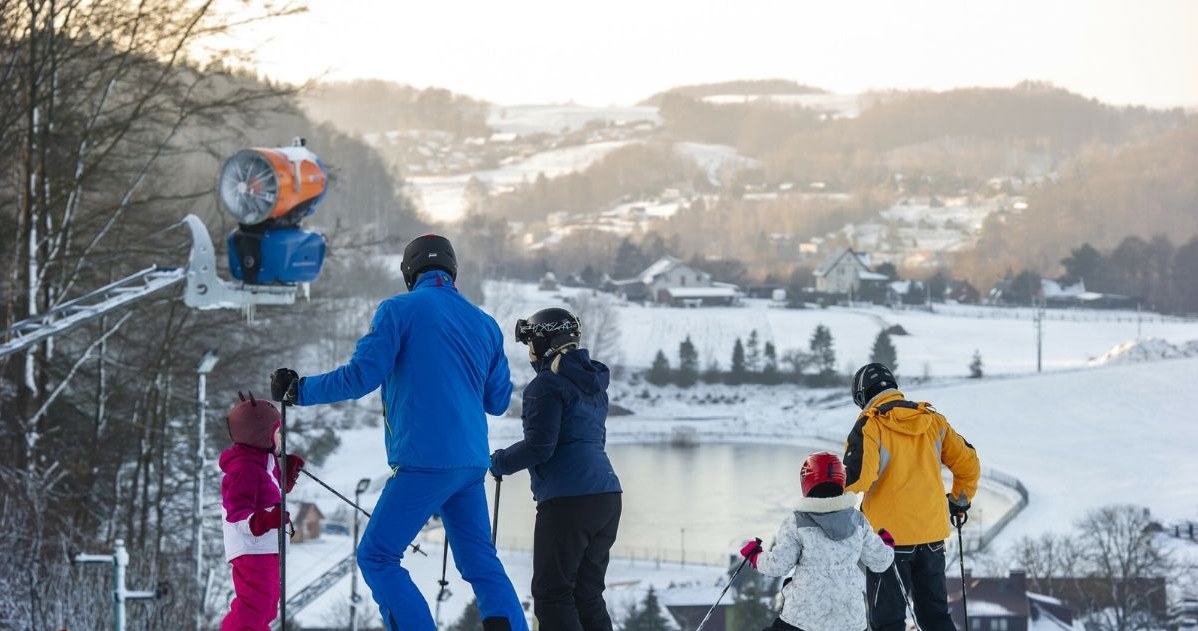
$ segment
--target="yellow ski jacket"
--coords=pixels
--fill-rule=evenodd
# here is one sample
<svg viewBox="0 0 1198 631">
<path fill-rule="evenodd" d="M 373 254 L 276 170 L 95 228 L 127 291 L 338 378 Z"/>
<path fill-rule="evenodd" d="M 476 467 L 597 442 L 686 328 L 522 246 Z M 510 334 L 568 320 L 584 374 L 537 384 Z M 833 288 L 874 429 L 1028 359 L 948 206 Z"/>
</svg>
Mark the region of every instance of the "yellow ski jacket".
<svg viewBox="0 0 1198 631">
<path fill-rule="evenodd" d="M 948 510 L 941 473 L 941 465 L 947 466 L 953 474 L 952 495 L 959 498 L 963 495 L 971 501 L 975 494 L 980 476 L 980 462 L 974 448 L 929 404 L 906 401 L 902 391 L 890 390 L 877 396 L 859 416 L 846 442 L 844 462 L 847 476 L 846 490 L 865 494 L 862 510 L 874 528 L 885 528 L 891 533 L 897 545 L 915 545 L 942 541 L 950 535 Z"/>
</svg>

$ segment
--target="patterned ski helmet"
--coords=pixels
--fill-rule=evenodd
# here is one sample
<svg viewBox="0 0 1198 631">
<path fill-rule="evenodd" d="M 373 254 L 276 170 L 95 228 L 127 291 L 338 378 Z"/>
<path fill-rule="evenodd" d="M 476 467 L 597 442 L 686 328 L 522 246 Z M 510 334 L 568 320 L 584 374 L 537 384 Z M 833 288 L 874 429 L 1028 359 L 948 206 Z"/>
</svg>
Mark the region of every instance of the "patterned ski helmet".
<svg viewBox="0 0 1198 631">
<path fill-rule="evenodd" d="M 538 311 L 528 318 L 517 321 L 515 335 L 516 341 L 529 345 L 531 357 L 535 360 L 548 358 L 570 345 L 578 346 L 581 336 L 581 323 L 578 317 L 563 308 L 549 308 Z"/>
</svg>

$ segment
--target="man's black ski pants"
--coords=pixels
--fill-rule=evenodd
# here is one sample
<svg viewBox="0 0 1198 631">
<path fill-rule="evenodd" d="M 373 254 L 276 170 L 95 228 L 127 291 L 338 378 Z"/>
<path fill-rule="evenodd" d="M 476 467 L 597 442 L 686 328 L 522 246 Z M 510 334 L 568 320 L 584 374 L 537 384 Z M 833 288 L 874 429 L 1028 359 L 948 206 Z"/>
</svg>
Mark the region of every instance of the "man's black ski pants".
<svg viewBox="0 0 1198 631">
<path fill-rule="evenodd" d="M 921 631 L 957 631 L 948 609 L 944 542 L 909 546 L 896 546 L 895 551 L 895 563 L 904 585 L 913 602 L 914 611 Z M 869 572 L 867 576 L 867 597 L 869 604 L 871 627 L 873 631 L 905 631 L 906 603 L 893 569 L 889 569 L 882 573 Z"/>
<path fill-rule="evenodd" d="M 616 539 L 621 510 L 621 493 L 556 498 L 538 503 L 535 527 L 532 590 L 535 614 L 542 629 L 557 631 L 612 631 L 613 627 L 603 596 L 610 550 Z"/>
</svg>

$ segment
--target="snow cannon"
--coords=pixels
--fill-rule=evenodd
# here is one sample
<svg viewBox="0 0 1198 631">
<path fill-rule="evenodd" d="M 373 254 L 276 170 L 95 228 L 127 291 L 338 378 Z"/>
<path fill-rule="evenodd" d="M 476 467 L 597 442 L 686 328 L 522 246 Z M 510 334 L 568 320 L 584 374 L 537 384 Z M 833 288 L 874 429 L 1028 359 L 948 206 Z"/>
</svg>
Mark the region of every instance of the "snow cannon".
<svg viewBox="0 0 1198 631">
<path fill-rule="evenodd" d="M 247 149 L 234 154 L 221 167 L 217 194 L 223 207 L 238 221 L 239 226 L 227 239 L 230 272 L 234 278 L 248 284 L 260 285 L 310 283 L 318 278 L 327 246 L 323 235 L 301 229 L 300 222 L 313 213 L 327 191 L 328 170 L 300 137 L 289 147 Z"/>
</svg>

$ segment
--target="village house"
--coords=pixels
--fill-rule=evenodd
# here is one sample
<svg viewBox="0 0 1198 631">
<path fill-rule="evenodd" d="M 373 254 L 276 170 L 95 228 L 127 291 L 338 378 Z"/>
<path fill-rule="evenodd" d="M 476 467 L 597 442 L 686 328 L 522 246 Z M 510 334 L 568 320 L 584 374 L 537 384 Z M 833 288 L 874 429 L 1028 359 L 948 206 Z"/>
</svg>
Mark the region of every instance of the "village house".
<svg viewBox="0 0 1198 631">
<path fill-rule="evenodd" d="M 296 544 L 318 539 L 322 531 L 324 515 L 313 502 L 300 502 L 292 520 L 295 533 L 291 541 Z"/>
<path fill-rule="evenodd" d="M 1079 623 L 1075 624 L 1076 608 L 1060 599 L 1028 590 L 1026 572 L 1014 569 L 1007 577 L 993 578 L 974 577 L 967 571 L 964 579 L 968 586 L 967 601 L 969 620 L 969 631 L 1070 631 L 1083 628 Z M 949 602 L 950 612 L 957 628 L 965 630 L 964 615 L 960 582 L 949 580 Z"/>
<path fill-rule="evenodd" d="M 870 268 L 869 254 L 855 252 L 852 248 L 842 247 L 835 250 L 814 273 L 816 281 L 816 290 L 823 293 L 852 295 L 861 293 L 863 284 L 873 285 L 887 283 L 890 279 L 884 275 L 873 272 Z"/>
<path fill-rule="evenodd" d="M 690 266 L 673 256 L 664 256 L 633 278 L 609 281 L 606 288 L 633 301 L 648 301 L 677 306 L 733 305 L 739 301 L 740 291 L 735 285 L 714 282 L 710 274 Z"/>
</svg>

